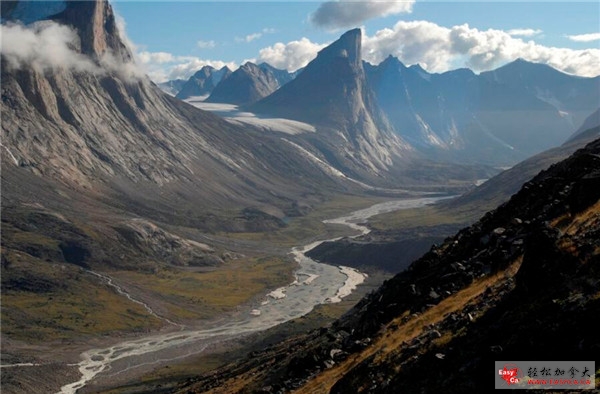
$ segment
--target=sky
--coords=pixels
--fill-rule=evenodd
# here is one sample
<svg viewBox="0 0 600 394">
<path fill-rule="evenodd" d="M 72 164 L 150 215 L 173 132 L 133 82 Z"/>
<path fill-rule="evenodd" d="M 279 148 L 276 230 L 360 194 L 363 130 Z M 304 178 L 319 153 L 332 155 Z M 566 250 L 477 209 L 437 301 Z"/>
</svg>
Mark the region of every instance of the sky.
<svg viewBox="0 0 600 394">
<path fill-rule="evenodd" d="M 567 73 L 584 76 L 600 76 L 600 3 L 596 1 L 575 2 L 541 1 L 528 2 L 506 1 L 467 1 L 463 2 L 414 0 L 400 1 L 358 1 L 344 0 L 325 2 L 241 1 L 151 1 L 113 0 L 112 4 L 136 54 L 137 61 L 156 83 L 179 78 L 186 79 L 203 66 L 210 65 L 219 68 L 225 65 L 233 69 L 248 61 L 267 62 L 276 67 L 292 71 L 306 65 L 323 47 L 337 39 L 344 31 L 357 27 L 363 29 L 363 59 L 375 65 L 392 54 L 408 65 L 419 64 L 430 72 L 442 72 L 466 66 L 477 72 L 493 69 L 518 58 L 550 65 Z"/>
</svg>

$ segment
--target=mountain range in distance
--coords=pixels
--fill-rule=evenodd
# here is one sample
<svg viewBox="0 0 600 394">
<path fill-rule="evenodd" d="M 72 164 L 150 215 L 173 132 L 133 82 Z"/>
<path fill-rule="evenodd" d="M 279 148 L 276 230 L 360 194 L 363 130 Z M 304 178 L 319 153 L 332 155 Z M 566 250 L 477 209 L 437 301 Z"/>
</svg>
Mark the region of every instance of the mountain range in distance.
<svg viewBox="0 0 600 394">
<path fill-rule="evenodd" d="M 275 69 L 263 63 L 259 66 L 247 63 L 234 72 L 235 79 L 224 78 L 214 95 L 206 90 L 198 90 L 196 96 L 209 95 L 206 101 L 236 104 L 243 109 L 269 116 L 289 118 L 327 127 L 345 128 L 340 119 L 350 119 L 358 109 L 349 104 L 346 108 L 333 102 L 340 97 L 333 84 L 347 90 L 349 103 L 354 100 L 353 95 L 359 94 L 368 108 L 362 113 L 375 122 L 380 133 L 390 130 L 408 146 L 425 157 L 439 161 L 506 166 L 565 142 L 590 114 L 600 107 L 600 77 L 586 78 L 565 74 L 546 65 L 533 63 L 518 59 L 495 70 L 476 74 L 468 69 L 460 69 L 439 74 L 428 73 L 418 65 L 407 67 L 397 58 L 390 56 L 378 65 L 372 65 L 361 60 L 360 51 L 361 32 L 357 29 L 348 32 L 324 50 L 306 67 L 293 73 Z M 197 79 L 198 73 L 205 75 L 202 80 L 212 81 L 211 76 L 214 72 L 206 67 L 189 79 L 188 84 Z M 345 56 L 357 72 L 345 73 Z M 180 98 L 189 97 L 189 93 L 181 91 Z M 367 121 L 361 128 L 371 127 Z M 331 48 L 337 48 L 333 54 Z"/>
</svg>

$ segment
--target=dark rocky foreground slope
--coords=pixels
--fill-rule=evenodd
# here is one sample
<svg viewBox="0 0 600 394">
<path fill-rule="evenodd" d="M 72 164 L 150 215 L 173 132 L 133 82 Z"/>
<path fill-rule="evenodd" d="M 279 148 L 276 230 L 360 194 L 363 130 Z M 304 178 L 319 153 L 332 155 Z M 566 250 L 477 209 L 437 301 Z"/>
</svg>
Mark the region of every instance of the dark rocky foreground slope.
<svg viewBox="0 0 600 394">
<path fill-rule="evenodd" d="M 254 354 L 235 364 L 182 384 L 179 392 L 263 392 L 340 393 L 363 392 L 383 393 L 412 392 L 483 392 L 493 385 L 493 360 L 596 360 L 600 350 L 596 327 L 589 318 L 600 313 L 600 140 L 596 140 L 563 161 L 538 174 L 507 202 L 484 216 L 472 226 L 464 229 L 433 248 L 405 271 L 385 283 L 334 324 Z"/>
</svg>

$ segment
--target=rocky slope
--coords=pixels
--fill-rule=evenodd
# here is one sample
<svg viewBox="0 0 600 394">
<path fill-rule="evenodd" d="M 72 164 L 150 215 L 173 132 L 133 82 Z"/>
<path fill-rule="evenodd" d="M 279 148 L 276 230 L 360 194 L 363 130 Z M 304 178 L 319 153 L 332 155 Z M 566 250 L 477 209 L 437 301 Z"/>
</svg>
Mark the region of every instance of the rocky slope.
<svg viewBox="0 0 600 394">
<path fill-rule="evenodd" d="M 176 97 L 183 100 L 193 96 L 207 96 L 211 94 L 217 85 L 228 78 L 233 73 L 225 66 L 218 70 L 210 66 L 205 66 L 188 79 L 179 90 L 176 95 Z"/>
<path fill-rule="evenodd" d="M 327 392 L 341 393 L 354 392 L 393 393 L 400 392 L 483 392 L 492 385 L 492 360 L 523 360 L 534 354 L 540 359 L 553 359 L 559 346 L 562 358 L 572 360 L 595 359 L 600 348 L 595 328 L 589 317 L 599 312 L 600 254 L 600 140 L 596 140 L 566 159 L 537 175 L 507 202 L 432 249 L 408 268 L 358 303 L 356 307 L 333 325 L 268 349 L 212 374 L 194 379 L 182 385 L 179 392 L 294 392 L 304 393 Z"/>
<path fill-rule="evenodd" d="M 43 26 L 59 29 L 69 28 L 68 55 L 79 60 L 86 67 L 70 64 L 41 65 L 36 67 L 15 60 L 16 55 L 2 51 L 2 129 L 3 163 L 44 177 L 89 190 L 102 186 L 135 199 L 141 184 L 149 188 L 162 187 L 163 193 L 178 192 L 197 200 L 227 205 L 252 205 L 252 201 L 283 201 L 292 196 L 285 189 L 296 188 L 289 175 L 309 171 L 296 179 L 298 190 L 303 189 L 304 178 L 313 180 L 331 178 L 291 146 L 276 137 L 248 127 L 237 127 L 211 114 L 194 108 L 163 93 L 143 75 L 139 75 L 131 60 L 131 55 L 118 36 L 111 8 L 105 1 L 89 2 L 68 2 L 65 10 L 43 25 L 35 24 L 30 28 L 42 36 L 45 31 Z M 157 194 L 142 193 L 143 199 L 161 198 Z M 271 189 L 279 193 L 264 192 Z"/>
</svg>

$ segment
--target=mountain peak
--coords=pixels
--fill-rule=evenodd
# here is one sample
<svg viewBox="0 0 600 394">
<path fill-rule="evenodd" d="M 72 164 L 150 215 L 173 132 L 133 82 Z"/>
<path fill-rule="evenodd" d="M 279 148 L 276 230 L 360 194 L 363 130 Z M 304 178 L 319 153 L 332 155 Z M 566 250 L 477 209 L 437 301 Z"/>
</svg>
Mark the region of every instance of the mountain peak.
<svg viewBox="0 0 600 394">
<path fill-rule="evenodd" d="M 130 62 L 133 56 L 123 43 L 120 36 L 112 7 L 107 0 L 96 0 L 92 1 L 67 1 L 65 10 L 51 18 L 63 24 L 69 25 L 77 31 L 81 41 L 81 53 L 94 57 L 99 58 L 108 53 L 115 57 L 119 60 L 125 62 Z"/>
<path fill-rule="evenodd" d="M 346 58 L 353 66 L 360 67 L 362 58 L 361 53 L 361 49 L 362 33 L 360 29 L 356 28 L 348 31 L 342 35 L 339 39 L 319 52 L 318 56 L 322 61 L 329 62 L 333 59 L 338 58 Z"/>
</svg>

